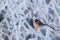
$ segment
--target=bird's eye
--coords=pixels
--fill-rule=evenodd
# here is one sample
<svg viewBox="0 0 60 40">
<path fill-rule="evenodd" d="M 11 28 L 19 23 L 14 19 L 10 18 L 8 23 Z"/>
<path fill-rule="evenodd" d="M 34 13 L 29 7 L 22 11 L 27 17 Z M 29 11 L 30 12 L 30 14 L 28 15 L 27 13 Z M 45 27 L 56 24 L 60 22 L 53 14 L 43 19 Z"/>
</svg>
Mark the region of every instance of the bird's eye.
<svg viewBox="0 0 60 40">
<path fill-rule="evenodd" d="M 35 18 L 35 22 L 38 22 L 40 20 L 36 19 Z"/>
</svg>

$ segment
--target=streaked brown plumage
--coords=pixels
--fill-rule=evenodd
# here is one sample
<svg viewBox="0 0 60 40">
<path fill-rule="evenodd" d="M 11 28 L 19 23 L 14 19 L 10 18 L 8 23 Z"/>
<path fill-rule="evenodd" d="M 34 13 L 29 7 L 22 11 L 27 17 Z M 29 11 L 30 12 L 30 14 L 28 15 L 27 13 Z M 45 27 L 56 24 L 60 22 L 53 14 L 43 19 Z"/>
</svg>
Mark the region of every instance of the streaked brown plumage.
<svg viewBox="0 0 60 40">
<path fill-rule="evenodd" d="M 44 26 L 48 26 L 54 30 L 56 30 L 47 24 L 42 23 L 40 20 L 36 19 L 35 20 L 34 22 L 33 20 L 33 25 L 34 25 L 36 32 L 38 28 Z"/>
<path fill-rule="evenodd" d="M 38 28 L 44 26 L 45 24 L 40 21 L 41 20 L 35 19 L 35 22 L 34 20 L 33 25 L 34 25 L 36 32 Z"/>
<path fill-rule="evenodd" d="M 46 25 L 44 24 L 40 21 L 37 19 L 35 19 L 35 23 L 40 26 Z"/>
</svg>

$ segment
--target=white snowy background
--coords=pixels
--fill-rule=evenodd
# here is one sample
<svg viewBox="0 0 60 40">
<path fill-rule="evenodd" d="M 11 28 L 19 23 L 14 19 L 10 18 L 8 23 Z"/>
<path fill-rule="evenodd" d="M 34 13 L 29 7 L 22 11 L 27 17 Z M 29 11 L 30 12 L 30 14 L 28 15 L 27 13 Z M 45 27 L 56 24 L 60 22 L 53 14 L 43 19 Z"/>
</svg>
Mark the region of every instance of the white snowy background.
<svg viewBox="0 0 60 40">
<path fill-rule="evenodd" d="M 0 0 L 0 19 L 4 18 L 0 23 L 0 40 L 60 40 L 60 0 Z M 33 12 L 34 17 L 40 20 L 44 23 L 48 24 L 50 26 L 44 26 L 40 28 L 39 27 L 37 34 L 36 32 L 33 25 L 33 21 L 32 12 Z M 1 17 L 2 16 L 4 17 Z"/>
</svg>

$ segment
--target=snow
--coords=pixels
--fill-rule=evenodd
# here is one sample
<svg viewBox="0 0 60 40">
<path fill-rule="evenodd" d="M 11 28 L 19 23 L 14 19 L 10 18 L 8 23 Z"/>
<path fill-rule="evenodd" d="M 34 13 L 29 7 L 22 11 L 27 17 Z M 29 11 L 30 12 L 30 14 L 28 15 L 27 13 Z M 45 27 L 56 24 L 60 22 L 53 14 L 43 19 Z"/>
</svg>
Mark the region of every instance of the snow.
<svg viewBox="0 0 60 40">
<path fill-rule="evenodd" d="M 35 0 L 0 0 L 0 14 L 2 17 L 0 19 L 2 19 L 2 21 L 0 23 L 0 40 L 60 40 L 60 1 L 58 0 L 37 0 L 39 1 Z M 34 27 L 33 22 L 34 19 L 38 19 L 44 23 L 48 24 L 50 26 L 46 26 L 40 27 L 38 28 L 38 32 L 36 32 Z"/>
</svg>

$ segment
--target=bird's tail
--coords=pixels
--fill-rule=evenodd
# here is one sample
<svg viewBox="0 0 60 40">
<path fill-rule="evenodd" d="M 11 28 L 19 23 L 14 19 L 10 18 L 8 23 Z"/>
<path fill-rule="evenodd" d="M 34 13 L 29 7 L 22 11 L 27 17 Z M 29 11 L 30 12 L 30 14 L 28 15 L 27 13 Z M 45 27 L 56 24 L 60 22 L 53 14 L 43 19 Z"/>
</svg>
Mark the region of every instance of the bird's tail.
<svg viewBox="0 0 60 40">
<path fill-rule="evenodd" d="M 54 27 L 51 26 L 47 24 L 44 24 L 44 25 L 49 27 L 53 29 L 54 30 L 55 30 Z"/>
</svg>

